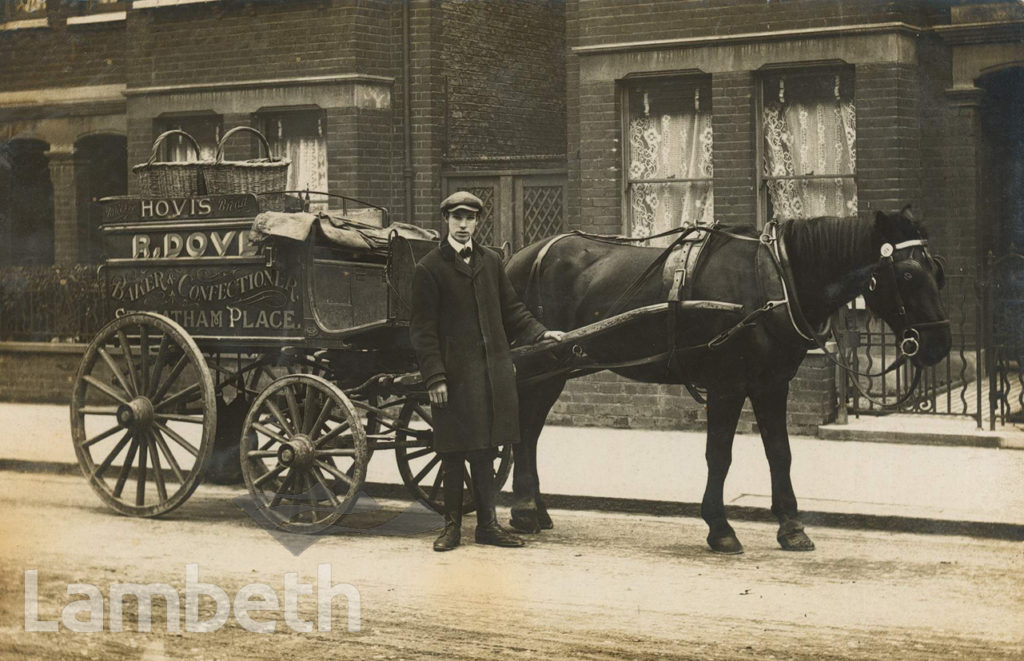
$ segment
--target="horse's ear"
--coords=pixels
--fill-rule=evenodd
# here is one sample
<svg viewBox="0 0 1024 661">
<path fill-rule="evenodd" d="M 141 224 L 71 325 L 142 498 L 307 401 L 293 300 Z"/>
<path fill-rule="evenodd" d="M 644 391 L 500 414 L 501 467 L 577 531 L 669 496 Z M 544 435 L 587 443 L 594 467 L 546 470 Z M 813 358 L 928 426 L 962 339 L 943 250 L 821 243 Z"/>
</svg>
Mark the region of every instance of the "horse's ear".
<svg viewBox="0 0 1024 661">
<path fill-rule="evenodd" d="M 879 210 L 875 214 L 875 230 L 880 237 L 885 241 L 891 240 L 891 237 L 895 234 L 894 219 L 891 215 Z"/>
<path fill-rule="evenodd" d="M 900 216 L 904 219 L 911 222 L 916 221 L 911 211 L 911 205 L 907 204 L 902 208 L 900 212 Z"/>
</svg>

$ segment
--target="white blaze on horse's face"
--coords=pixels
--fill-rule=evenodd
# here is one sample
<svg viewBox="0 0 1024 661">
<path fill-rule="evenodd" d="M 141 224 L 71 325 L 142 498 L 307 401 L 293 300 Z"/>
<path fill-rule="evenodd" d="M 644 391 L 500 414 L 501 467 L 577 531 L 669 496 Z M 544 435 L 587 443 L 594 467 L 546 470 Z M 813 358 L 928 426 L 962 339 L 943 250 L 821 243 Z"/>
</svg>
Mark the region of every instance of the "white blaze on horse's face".
<svg viewBox="0 0 1024 661">
<path fill-rule="evenodd" d="M 448 229 L 449 233 L 454 239 L 460 243 L 465 244 L 469 242 L 476 230 L 478 219 L 478 212 L 462 208 L 458 208 L 449 212 L 447 216 Z"/>
</svg>

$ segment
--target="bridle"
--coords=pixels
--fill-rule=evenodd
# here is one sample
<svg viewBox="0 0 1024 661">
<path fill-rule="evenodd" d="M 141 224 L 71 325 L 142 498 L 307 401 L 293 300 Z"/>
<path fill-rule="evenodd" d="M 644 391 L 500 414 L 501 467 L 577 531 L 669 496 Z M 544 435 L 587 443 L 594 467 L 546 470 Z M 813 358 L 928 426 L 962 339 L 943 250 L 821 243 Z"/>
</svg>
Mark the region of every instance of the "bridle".
<svg viewBox="0 0 1024 661">
<path fill-rule="evenodd" d="M 869 292 L 877 292 L 881 276 L 888 279 L 888 289 L 893 299 L 894 321 L 901 329 L 902 337 L 898 345 L 902 357 L 911 358 L 917 355 L 920 349 L 920 329 L 949 326 L 949 319 L 915 322 L 909 321 L 896 270 L 896 262 L 913 259 L 909 256 L 901 260 L 896 260 L 895 256 L 903 251 L 911 251 L 915 248 L 920 247 L 926 259 L 937 265 L 938 273 L 935 278 L 941 285 L 942 279 L 941 263 L 929 253 L 926 239 L 915 239 L 893 244 L 884 242 L 880 249 L 880 263 L 871 275 L 868 286 Z"/>
</svg>

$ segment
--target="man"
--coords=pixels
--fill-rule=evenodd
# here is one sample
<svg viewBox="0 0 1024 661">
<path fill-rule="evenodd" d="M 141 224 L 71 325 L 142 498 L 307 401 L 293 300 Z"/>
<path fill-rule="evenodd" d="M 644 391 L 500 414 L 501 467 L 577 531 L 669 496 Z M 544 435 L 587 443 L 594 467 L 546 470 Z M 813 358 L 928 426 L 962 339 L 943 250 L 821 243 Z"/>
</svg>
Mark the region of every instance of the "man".
<svg viewBox="0 0 1024 661">
<path fill-rule="evenodd" d="M 441 202 L 441 213 L 447 225 L 448 236 L 418 263 L 414 276 L 410 336 L 430 400 L 433 418 L 434 448 L 442 458 L 445 529 L 434 543 L 434 551 L 454 550 L 461 542 L 462 495 L 465 461 L 469 461 L 477 506 L 476 543 L 507 547 L 523 547 L 523 541 L 498 525 L 495 510 L 497 491 L 492 470 L 496 446 L 519 441 L 517 388 L 514 367 L 509 354 L 510 338 L 527 344 L 544 339 L 560 341 L 564 333 L 548 330 L 537 321 L 518 298 L 496 253 L 472 242 L 483 205 L 478 197 L 460 190 Z"/>
</svg>

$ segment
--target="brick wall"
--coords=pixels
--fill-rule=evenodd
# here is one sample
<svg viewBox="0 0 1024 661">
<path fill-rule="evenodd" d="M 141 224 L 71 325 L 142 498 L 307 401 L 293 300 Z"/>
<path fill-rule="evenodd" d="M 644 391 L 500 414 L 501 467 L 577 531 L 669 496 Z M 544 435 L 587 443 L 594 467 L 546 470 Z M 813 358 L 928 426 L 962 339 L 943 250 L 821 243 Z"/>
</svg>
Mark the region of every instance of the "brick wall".
<svg viewBox="0 0 1024 661">
<path fill-rule="evenodd" d="M 752 72 L 742 71 L 716 75 L 712 90 L 713 98 L 713 129 L 715 216 L 722 223 L 738 225 L 754 225 L 756 216 L 755 129 L 752 112 L 755 90 L 760 89 L 755 83 Z"/>
<path fill-rule="evenodd" d="M 548 416 L 547 423 L 560 425 L 673 430 L 700 430 L 706 428 L 707 420 L 706 408 L 694 400 L 682 385 L 656 385 L 634 382 L 610 373 L 599 373 L 568 382 L 564 391 Z M 833 421 L 836 413 L 836 403 L 832 393 L 834 389 L 834 370 L 827 358 L 820 354 L 809 354 L 791 382 L 787 417 L 790 433 L 802 435 L 816 435 L 818 425 Z M 748 401 L 741 414 L 737 433 L 750 433 L 759 430 Z"/>
<path fill-rule="evenodd" d="M 91 86 L 123 83 L 125 79 L 126 45 L 123 38 L 125 22 L 102 23 L 91 26 L 68 26 L 65 21 L 71 10 L 57 0 L 49 0 L 48 7 L 49 28 L 1 30 L 0 38 L 0 90 L 7 91 L 64 86 Z"/>
<path fill-rule="evenodd" d="M 681 0 L 670 2 L 655 0 L 590 0 L 580 7 L 578 45 L 647 41 L 811 28 L 830 27 L 836 25 L 902 21 L 914 24 L 926 23 L 949 11 L 925 1 L 860 0 L 854 1 L 820 0 Z"/>
<path fill-rule="evenodd" d="M 445 0 L 442 4 L 442 62 L 447 80 L 447 111 L 448 123 L 446 156 L 455 157 L 560 154 L 565 151 L 564 4 L 556 2 L 540 2 L 536 0 L 506 0 L 499 2 L 470 2 Z"/>
<path fill-rule="evenodd" d="M 2 343 L 0 347 L 0 401 L 41 402 L 65 404 L 70 402 L 71 389 L 75 375 L 85 350 L 85 345 L 57 345 L 22 343 Z"/>
<path fill-rule="evenodd" d="M 128 12 L 128 58 L 127 79 L 130 87 L 160 86 L 290 77 L 331 75 L 354 72 L 357 54 L 373 42 L 372 33 L 362 40 L 356 32 L 357 25 L 365 29 L 373 26 L 375 15 L 386 11 L 385 2 L 357 2 L 353 0 L 293 0 L 286 3 L 208 3 Z"/>
</svg>

